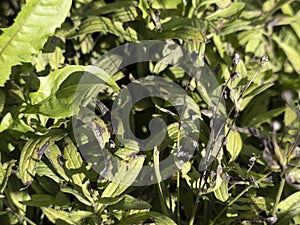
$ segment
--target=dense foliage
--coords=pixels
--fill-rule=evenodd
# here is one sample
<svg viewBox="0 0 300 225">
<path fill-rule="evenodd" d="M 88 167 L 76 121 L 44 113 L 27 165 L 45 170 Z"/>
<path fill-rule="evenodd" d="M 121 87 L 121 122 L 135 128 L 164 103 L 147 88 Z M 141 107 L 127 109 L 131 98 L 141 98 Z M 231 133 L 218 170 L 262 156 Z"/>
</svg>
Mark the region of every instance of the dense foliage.
<svg viewBox="0 0 300 225">
<path fill-rule="evenodd" d="M 295 0 L 140 0 L 95 1 L 91 0 L 1 0 L 0 7 L 0 148 L 1 153 L 0 176 L 0 224 L 199 224 L 203 225 L 226 224 L 300 224 L 300 45 L 300 2 Z M 217 158 L 203 171 L 199 170 L 199 163 L 207 153 L 208 140 L 212 131 L 210 125 L 213 110 L 208 103 L 211 97 L 203 92 L 203 83 L 190 77 L 182 70 L 174 66 L 164 66 L 158 62 L 140 62 L 116 72 L 102 88 L 95 103 L 99 107 L 110 109 L 117 95 L 130 83 L 149 74 L 170 79 L 182 87 L 194 101 L 201 114 L 201 130 L 198 141 L 199 146 L 193 157 L 176 173 L 168 179 L 152 185 L 131 186 L 143 165 L 153 165 L 180 145 L 178 138 L 181 129 L 173 107 L 155 98 L 148 98 L 136 105 L 130 118 L 134 124 L 134 134 L 140 138 L 149 137 L 148 121 L 155 117 L 164 118 L 167 124 L 168 140 L 158 143 L 153 152 L 141 152 L 135 147 L 123 145 L 112 139 L 107 118 L 98 109 L 98 115 L 91 118 L 77 118 L 72 107 L 76 103 L 74 97 L 78 79 L 100 56 L 123 44 L 143 40 L 158 40 L 182 46 L 194 55 L 199 66 L 207 65 L 212 71 L 221 86 L 227 112 L 227 124 L 223 139 L 217 139 L 215 145 L 219 146 Z M 90 128 L 101 129 L 101 141 L 112 146 L 112 152 L 135 169 L 119 176 L 128 182 L 120 184 L 101 177 L 82 156 L 75 139 L 73 125 L 75 118 L 94 125 Z"/>
</svg>

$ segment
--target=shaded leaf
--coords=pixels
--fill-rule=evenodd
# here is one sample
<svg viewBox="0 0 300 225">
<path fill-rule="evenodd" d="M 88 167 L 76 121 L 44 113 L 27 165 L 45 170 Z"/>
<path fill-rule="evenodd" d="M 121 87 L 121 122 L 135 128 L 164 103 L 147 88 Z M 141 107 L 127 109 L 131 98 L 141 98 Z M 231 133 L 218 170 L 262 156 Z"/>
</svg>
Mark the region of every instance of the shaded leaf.
<svg viewBox="0 0 300 225">
<path fill-rule="evenodd" d="M 31 195 L 31 199 L 27 201 L 23 201 L 22 203 L 28 206 L 41 207 L 43 207 L 51 205 L 54 203 L 54 197 L 52 195 L 42 194 L 33 194 L 35 195 Z"/>
</svg>

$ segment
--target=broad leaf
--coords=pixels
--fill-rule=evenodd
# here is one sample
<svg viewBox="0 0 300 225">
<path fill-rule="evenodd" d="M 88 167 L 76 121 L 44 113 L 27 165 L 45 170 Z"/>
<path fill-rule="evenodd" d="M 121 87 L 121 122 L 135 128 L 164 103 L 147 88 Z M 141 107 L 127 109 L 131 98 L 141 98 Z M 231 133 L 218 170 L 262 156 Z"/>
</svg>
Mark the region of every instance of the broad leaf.
<svg viewBox="0 0 300 225">
<path fill-rule="evenodd" d="M 121 197 L 121 198 L 118 202 L 114 204 L 109 206 L 108 208 L 115 210 L 135 210 L 150 209 L 151 207 L 151 205 L 145 201 L 139 200 L 129 195 L 125 194 L 125 195 Z M 103 199 L 101 199 L 100 202 L 103 203 Z"/>
<path fill-rule="evenodd" d="M 240 136 L 239 132 L 235 131 L 230 131 L 228 136 L 227 141 L 226 148 L 228 152 L 229 152 L 231 156 L 230 161 L 235 161 L 239 155 L 242 148 L 243 143 L 242 142 L 241 136 Z"/>
<path fill-rule="evenodd" d="M 49 132 L 47 135 L 43 136 L 38 136 L 28 140 L 23 149 L 21 153 L 19 164 L 20 176 L 23 183 L 27 186 L 31 183 L 36 172 L 36 168 L 37 164 L 41 159 L 45 151 L 48 151 L 49 146 L 52 144 L 63 137 L 63 134 L 58 129 L 57 131 Z"/>
<path fill-rule="evenodd" d="M 277 37 L 274 34 L 272 37 L 273 39 L 283 51 L 294 68 L 296 72 L 300 75 L 300 55 L 298 51 L 294 48 L 292 47 L 288 44 L 282 41 Z"/>
<path fill-rule="evenodd" d="M 44 194 L 33 194 L 35 195 L 31 195 L 31 199 L 27 201 L 23 201 L 22 203 L 28 206 L 41 207 L 49 206 L 54 203 L 54 197 L 52 195 Z"/>
<path fill-rule="evenodd" d="M 81 189 L 82 192 L 87 199 L 91 202 L 93 202 L 93 201 L 90 194 L 87 189 L 87 181 L 85 164 L 82 159 L 76 147 L 73 143 L 71 139 L 68 137 L 65 138 L 64 155 L 64 159 L 66 160 L 65 165 L 67 174 L 70 176 L 75 186 L 80 187 L 76 189 L 79 191 Z"/>
<path fill-rule="evenodd" d="M 123 162 L 118 171 L 113 179 L 118 182 L 111 182 L 105 189 L 101 196 L 102 198 L 109 197 L 115 197 L 121 194 L 132 184 L 133 184 L 140 171 L 142 168 L 145 157 L 143 156 L 137 156 L 136 158 L 132 158 L 132 159 L 128 161 L 128 163 Z"/>
<path fill-rule="evenodd" d="M 146 221 L 150 221 L 158 225 L 176 225 L 176 224 L 173 220 L 166 216 L 156 212 L 141 212 L 143 213 L 138 213 L 133 216 L 129 217 L 129 218 L 122 221 L 117 225 L 137 224 L 142 224 Z"/>
<path fill-rule="evenodd" d="M 29 0 L 25 5 L 15 20 L 15 23 L 10 27 L 6 29 L 3 29 L 3 33 L 0 37 L 0 65 L 1 69 L 0 76 L 0 86 L 3 86 L 10 74 L 12 66 L 20 64 L 23 62 L 30 62 L 33 54 L 37 53 L 43 46 L 47 40 L 48 37 L 54 33 L 56 28 L 58 28 L 65 19 L 71 6 L 72 0 Z"/>
<path fill-rule="evenodd" d="M 206 17 L 206 19 L 211 20 L 216 19 L 220 17 L 226 17 L 231 16 L 238 13 L 239 12 L 245 7 L 245 3 L 239 2 L 233 2 L 235 3 L 231 3 L 227 8 L 219 9 L 215 12 Z"/>
</svg>

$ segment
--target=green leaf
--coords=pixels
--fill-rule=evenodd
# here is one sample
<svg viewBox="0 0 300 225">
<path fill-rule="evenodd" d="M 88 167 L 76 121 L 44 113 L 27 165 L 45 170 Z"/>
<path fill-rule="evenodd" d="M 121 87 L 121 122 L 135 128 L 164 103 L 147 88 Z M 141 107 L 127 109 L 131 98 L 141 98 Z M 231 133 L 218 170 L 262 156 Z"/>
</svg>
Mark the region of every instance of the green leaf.
<svg viewBox="0 0 300 225">
<path fill-rule="evenodd" d="M 80 210 L 74 211 L 69 212 L 58 209 L 42 207 L 41 209 L 42 209 L 44 213 L 52 223 L 59 224 L 58 221 L 63 221 L 67 223 L 68 224 L 78 224 L 82 220 L 90 216 L 94 215 L 94 213 L 92 212 Z"/>
<path fill-rule="evenodd" d="M 25 201 L 30 200 L 30 195 L 28 194 L 28 190 L 19 191 L 22 187 L 23 186 L 22 182 L 18 179 L 9 179 L 7 186 L 7 187 L 4 191 L 4 192 L 7 202 L 9 202 L 14 208 L 16 210 L 18 209 L 19 212 L 24 215 L 24 212 L 26 212 L 26 205 L 22 204 L 21 201 Z"/>
<path fill-rule="evenodd" d="M 76 190 L 71 188 L 72 187 L 61 187 L 60 189 L 62 192 L 74 195 L 79 201 L 88 206 L 90 206 L 93 204 L 87 200 L 83 195 Z"/>
<path fill-rule="evenodd" d="M 118 202 L 114 204 L 107 207 L 113 210 L 135 210 L 150 209 L 151 207 L 151 205 L 145 201 L 139 200 L 129 195 L 125 194 Z M 100 201 L 103 205 L 103 199 L 102 199 Z"/>
<path fill-rule="evenodd" d="M 56 144 L 52 144 L 54 145 L 49 146 L 49 151 L 45 152 L 45 154 L 48 159 L 54 168 L 61 177 L 65 179 L 63 180 L 69 181 L 69 177 L 67 176 L 65 172 L 61 161 L 60 161 L 62 157 L 62 153 Z"/>
<path fill-rule="evenodd" d="M 219 200 L 223 202 L 226 202 L 227 201 L 229 197 L 228 188 L 228 181 L 227 181 L 223 179 L 222 182 L 221 186 L 217 189 L 214 192 L 215 197 Z"/>
<path fill-rule="evenodd" d="M 91 202 L 93 202 L 93 200 L 88 190 L 87 191 L 87 186 L 88 180 L 87 180 L 85 163 L 83 161 L 76 147 L 72 141 L 69 137 L 65 137 L 64 154 L 64 159 L 66 160 L 65 164 L 67 171 L 73 182 L 73 184 L 77 185 L 81 190 L 85 197 Z M 79 190 L 79 188 L 76 189 Z"/>
<path fill-rule="evenodd" d="M 292 124 L 296 121 L 297 117 L 297 116 L 296 112 L 289 107 L 288 106 L 285 110 L 284 117 L 284 123 L 286 127 Z"/>
<path fill-rule="evenodd" d="M 121 194 L 133 183 L 140 172 L 142 168 L 145 157 L 143 156 L 138 156 L 135 158 L 130 159 L 127 163 L 123 162 L 118 171 L 114 176 L 114 180 L 119 182 L 112 182 L 106 187 L 101 196 L 101 198 L 111 197 L 115 197 L 120 195 Z"/>
<path fill-rule="evenodd" d="M 221 187 L 222 184 L 224 179 L 222 177 L 223 169 L 220 163 L 217 168 L 217 172 L 215 180 L 210 187 L 206 190 L 205 189 L 205 193 L 208 193 L 213 192 L 217 190 Z"/>
<path fill-rule="evenodd" d="M 3 193 L 7 185 L 8 180 L 12 172 L 12 168 L 14 165 L 16 161 L 17 160 L 10 160 L 7 164 L 5 170 L 2 165 L 3 164 L 0 164 L 1 168 L 1 173 L 0 171 L 1 175 L 0 176 L 1 176 L 0 183 L 0 193 Z"/>
<path fill-rule="evenodd" d="M 229 5 L 229 7 L 223 9 L 219 9 L 213 13 L 207 16 L 206 19 L 208 20 L 212 20 L 216 19 L 220 17 L 228 17 L 238 13 L 239 12 L 245 7 L 245 3 L 239 2 L 234 2 Z"/>
<path fill-rule="evenodd" d="M 0 115 L 1 115 L 4 108 L 4 107 L 6 96 L 4 91 L 3 88 L 0 88 Z"/>
<path fill-rule="evenodd" d="M 115 15 L 119 12 L 122 11 L 122 12 L 127 10 L 128 8 L 132 8 L 137 6 L 137 1 L 133 0 L 127 1 L 129 0 L 122 0 L 124 1 L 110 3 L 108 4 L 104 4 L 100 2 L 93 2 L 93 0 L 90 4 L 84 5 L 85 6 L 81 8 L 83 9 L 79 11 L 80 15 L 82 14 L 82 16 L 86 16 L 86 12 L 88 9 L 89 13 L 89 16 L 94 15 L 103 15 L 111 13 L 113 13 L 113 15 Z M 102 6 L 98 6 L 99 4 L 103 4 Z"/>
<path fill-rule="evenodd" d="M 239 101 L 240 105 L 239 110 L 241 111 L 245 109 L 245 108 L 251 101 L 254 97 L 263 92 L 275 84 L 273 83 L 265 83 L 267 84 L 257 86 L 255 85 L 250 86 L 244 94 L 243 98 Z"/>
<path fill-rule="evenodd" d="M 0 126 L 0 132 L 4 131 L 4 130 L 8 129 L 16 131 L 24 132 L 24 133 L 28 131 L 34 132 L 34 129 L 30 126 L 24 122 L 23 118 L 23 114 L 19 114 L 18 118 L 13 119 L 11 112 L 7 112 L 2 119 Z"/>
<path fill-rule="evenodd" d="M 22 203 L 28 206 L 41 207 L 43 207 L 51 205 L 54 203 L 54 197 L 52 195 L 42 194 L 33 194 L 35 195 L 31 195 L 31 199 L 27 201 L 23 201 Z"/>
<path fill-rule="evenodd" d="M 70 220 L 74 221 L 75 222 L 80 222 L 81 220 L 91 216 L 95 214 L 92 212 L 79 210 L 77 211 L 71 211 L 69 216 Z"/>
<path fill-rule="evenodd" d="M 270 122 L 271 120 L 271 118 L 273 118 L 279 115 L 285 111 L 285 107 L 279 107 L 281 108 L 276 108 L 264 113 L 253 117 L 251 121 L 249 122 L 248 126 L 258 126 L 262 123 L 266 122 Z"/>
<path fill-rule="evenodd" d="M 76 147 L 73 143 L 71 139 L 68 137 L 65 138 L 64 154 L 65 164 L 67 171 L 67 173 L 69 173 L 74 184 L 75 184 L 81 187 L 83 185 L 85 177 L 84 170 L 84 164 L 82 159 Z"/>
<path fill-rule="evenodd" d="M 300 76 L 300 55 L 298 51 L 293 47 L 287 43 L 284 42 L 280 40 L 277 36 L 273 35 L 272 34 L 272 38 L 278 45 L 283 51 L 294 68 L 297 74 L 298 73 Z"/>
<path fill-rule="evenodd" d="M 221 42 L 220 36 L 215 34 L 214 36 L 213 34 L 213 41 L 218 51 L 221 58 L 225 57 L 224 56 L 224 50 L 222 44 L 222 40 Z"/>
<path fill-rule="evenodd" d="M 220 35 L 225 36 L 229 34 L 237 33 L 239 31 L 245 31 L 253 29 L 252 25 L 251 27 L 249 21 L 244 21 L 239 20 L 235 21 L 231 21 L 225 24 L 224 25 L 220 34 Z"/>
<path fill-rule="evenodd" d="M 37 104 L 28 106 L 24 113 L 29 114 L 41 114 L 53 118 L 63 118 L 78 114 L 79 106 L 80 105 L 86 106 L 100 91 L 108 93 L 119 90 L 118 85 L 110 77 L 107 73 L 97 67 L 91 66 L 89 67 L 75 66 L 67 67 L 60 70 L 55 71 L 45 78 L 41 78 L 41 82 L 42 84 L 38 92 L 31 95 L 32 101 Z"/>
<path fill-rule="evenodd" d="M 286 4 L 282 6 L 281 9 L 284 14 L 289 15 L 294 17 L 294 15 L 299 22 L 299 20 L 300 15 L 299 11 L 298 11 L 295 16 L 293 10 L 293 9 L 291 5 L 287 4 Z M 294 30 L 300 40 L 300 24 L 296 22 L 295 23 L 291 23 L 290 25 Z"/>
<path fill-rule="evenodd" d="M 36 104 L 56 93 L 59 89 L 60 85 L 71 75 L 76 72 L 83 72 L 89 68 L 85 66 L 74 65 L 76 66 L 70 65 L 68 65 L 64 67 L 64 68 L 56 70 L 52 72 L 46 76 L 42 77 L 39 77 L 40 82 L 40 86 L 38 90 L 36 92 L 30 93 L 30 97 L 32 104 Z"/>
<path fill-rule="evenodd" d="M 100 32 L 105 34 L 110 33 L 115 35 L 127 41 L 136 41 L 138 40 L 136 31 L 130 27 L 127 27 L 125 30 L 122 22 L 114 21 L 108 18 L 104 17 L 89 17 L 89 18 L 83 21 L 76 32 L 73 32 L 68 35 L 68 38 L 72 38 L 76 37 L 80 35 L 92 33 L 96 32 Z"/>
<path fill-rule="evenodd" d="M 181 4 L 181 0 L 174 0 L 172 1 L 153 1 L 152 7 L 155 8 L 171 9 L 177 9 L 179 4 Z"/>
<path fill-rule="evenodd" d="M 44 153 L 53 142 L 58 140 L 62 138 L 63 136 L 62 132 L 58 130 L 57 131 L 49 132 L 47 135 L 43 136 L 37 136 L 33 138 L 28 141 L 27 142 L 22 150 L 20 157 L 19 164 L 20 176 L 22 181 L 26 186 L 30 184 L 32 182 L 33 178 L 36 173 L 36 167 L 41 158 Z"/>
<path fill-rule="evenodd" d="M 0 65 L 1 69 L 0 76 L 0 86 L 3 86 L 4 84 L 9 78 L 12 66 L 21 64 L 23 62 L 30 62 L 33 54 L 37 53 L 43 46 L 50 35 L 54 34 L 56 28 L 58 28 L 65 19 L 73 2 L 70 0 L 32 0 L 27 2 L 15 20 L 15 22 L 11 27 L 4 29 L 2 34 L 0 37 Z"/>
<path fill-rule="evenodd" d="M 41 154 L 49 147 L 51 137 L 48 136 L 48 137 L 41 138 L 43 137 L 37 137 L 33 138 L 28 141 L 27 142 L 22 150 L 19 163 L 20 175 L 22 182 L 27 186 L 31 183 L 36 172 L 36 167 L 41 158 Z"/>
<path fill-rule="evenodd" d="M 48 40 L 43 49 L 39 54 L 34 56 L 32 59 L 32 63 L 35 67 L 38 73 L 44 70 L 45 70 L 47 65 L 50 65 L 51 69 L 58 70 L 64 63 L 65 58 L 64 57 L 65 48 L 65 44 L 62 39 L 54 36 L 50 36 Z"/>
<path fill-rule="evenodd" d="M 281 215 L 282 214 L 289 213 L 290 210 L 297 207 L 298 209 L 300 206 L 300 191 L 299 191 L 290 195 L 285 199 L 280 202 L 277 207 Z"/>
<path fill-rule="evenodd" d="M 48 98 L 37 104 L 32 106 L 29 106 L 24 112 L 24 113 L 29 114 L 41 114 L 47 116 L 51 118 L 63 118 L 72 116 L 74 112 L 73 111 L 75 103 L 74 102 L 74 97 L 77 90 L 78 92 L 78 86 L 76 85 L 71 85 L 73 86 L 66 87 L 52 95 Z M 88 90 L 85 88 L 81 91 Z"/>
<path fill-rule="evenodd" d="M 139 14 L 137 13 L 139 12 L 135 6 L 131 6 L 131 7 L 124 8 L 120 10 L 113 14 L 112 19 L 113 21 L 117 21 L 125 23 L 126 22 L 133 21 L 138 18 Z M 129 2 L 131 2 L 130 0 Z"/>
<path fill-rule="evenodd" d="M 68 224 L 74 224 L 74 223 L 69 217 L 69 213 L 65 211 L 59 209 L 55 209 L 46 207 L 41 207 L 41 208 L 43 212 L 52 223 L 54 223 L 58 220 L 61 220 L 67 223 Z"/>
<path fill-rule="evenodd" d="M 59 183 L 60 180 L 59 177 L 51 167 L 51 166 L 47 164 L 42 160 L 40 161 L 39 162 L 36 167 L 36 174 L 41 177 L 45 176 L 46 177 L 50 178 L 51 179 L 57 183 Z M 49 147 L 48 149 L 44 152 L 48 152 L 49 151 Z"/>
<path fill-rule="evenodd" d="M 283 5 L 292 3 L 292 2 L 296 0 L 278 0 L 280 1 L 276 1 L 276 4 L 272 4 L 273 3 L 275 2 L 272 2 L 271 1 L 272 6 L 272 8 L 268 10 L 268 11 L 265 16 L 265 19 L 269 18 L 271 16 L 279 9 L 283 6 Z"/>
<path fill-rule="evenodd" d="M 230 162 L 235 161 L 239 155 L 241 151 L 243 143 L 240 135 L 239 132 L 230 130 L 227 140 L 226 148 L 227 150 L 230 154 L 231 155 Z"/>
<path fill-rule="evenodd" d="M 280 218 L 278 222 L 282 224 L 287 224 L 293 217 L 298 216 L 299 216 L 300 210 L 300 191 L 299 191 L 292 194 L 278 204 L 277 208 L 278 210 L 278 214 L 279 218 Z"/>
<path fill-rule="evenodd" d="M 156 212 L 152 212 L 152 211 L 150 212 L 146 212 L 138 213 L 126 219 L 121 221 L 118 225 L 138 224 L 141 224 L 146 221 L 149 220 L 158 225 L 176 225 L 176 224 L 173 220 L 168 217 Z"/>
</svg>

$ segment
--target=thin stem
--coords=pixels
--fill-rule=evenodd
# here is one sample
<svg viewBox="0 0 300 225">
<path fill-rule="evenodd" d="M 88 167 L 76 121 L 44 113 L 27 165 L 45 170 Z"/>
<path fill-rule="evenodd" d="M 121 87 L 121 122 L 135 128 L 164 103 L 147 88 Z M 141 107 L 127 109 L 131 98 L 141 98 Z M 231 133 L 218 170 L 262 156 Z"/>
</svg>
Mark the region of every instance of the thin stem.
<svg viewBox="0 0 300 225">
<path fill-rule="evenodd" d="M 180 171 L 178 171 L 177 174 L 177 224 L 179 225 L 181 224 L 180 209 Z"/>
<path fill-rule="evenodd" d="M 293 144 L 286 155 L 288 158 L 290 155 L 294 150 L 297 146 L 300 139 L 300 117 L 297 112 L 298 111 L 300 115 L 300 111 L 299 111 L 296 109 L 297 110 L 296 113 L 298 117 L 299 128 L 298 129 L 298 135 L 297 135 Z"/>
<path fill-rule="evenodd" d="M 262 64 L 260 64 L 260 65 L 255 72 L 253 76 L 249 82 L 246 86 L 242 91 L 237 99 L 236 103 L 237 102 L 241 99 L 246 91 L 249 87 L 260 71 L 262 67 Z M 222 143 L 219 148 L 218 150 L 215 159 L 218 156 L 222 148 L 223 147 L 228 136 L 230 131 L 230 129 L 229 128 L 226 134 L 224 139 L 223 137 Z M 227 116 L 229 118 L 233 112 L 236 108 L 236 104 L 234 104 L 229 112 Z M 233 126 L 237 118 L 237 113 L 233 120 L 231 124 L 231 126 Z M 203 187 L 207 184 L 207 180 L 208 178 L 206 177 L 204 182 Z M 222 124 L 222 125 L 220 129 L 221 131 L 224 128 L 225 124 Z M 212 168 L 213 161 L 210 166 L 209 171 L 210 172 Z M 216 108 L 216 112 L 218 109 L 219 108 Z M 226 84 L 228 83 L 227 81 Z M 216 138 L 218 138 L 217 136 Z"/>
<path fill-rule="evenodd" d="M 283 177 L 282 176 L 279 188 L 277 194 L 273 209 L 272 211 L 272 215 L 275 216 L 278 210 L 278 208 L 277 207 L 282 195 L 285 184 L 285 178 Z"/>
<path fill-rule="evenodd" d="M 241 197 L 251 188 L 255 186 L 252 184 L 248 186 L 239 194 L 224 207 L 220 212 L 214 219 L 210 224 L 210 225 L 214 225 L 227 209 L 232 205 Z M 268 173 L 264 176 L 262 177 L 258 180 L 257 179 L 257 183 L 260 183 L 262 181 L 272 173 L 270 172 Z"/>
<path fill-rule="evenodd" d="M 162 212 L 166 215 L 170 215 L 169 214 L 165 201 L 165 200 L 163 196 L 162 185 L 161 187 L 162 180 L 160 172 L 159 163 L 159 151 L 157 147 L 155 145 L 153 153 L 154 165 L 155 174 L 157 178 L 157 186 L 159 198 L 159 200 Z"/>
<path fill-rule="evenodd" d="M 177 213 L 176 211 L 177 215 L 177 221 L 178 225 L 180 225 L 181 224 L 180 219 L 181 221 L 180 212 L 180 171 L 178 171 L 177 174 Z M 180 132 L 181 127 L 181 123 L 179 123 L 179 126 L 177 136 L 177 147 L 179 150 L 180 146 L 180 142 L 181 130 Z"/>
<path fill-rule="evenodd" d="M 20 215 L 20 214 L 13 211 L 14 210 L 9 210 L 9 212 L 10 212 L 16 216 L 19 220 L 25 220 L 27 222 L 31 225 L 38 225 L 32 221 L 24 215 Z"/>
<path fill-rule="evenodd" d="M 196 197 L 196 198 L 193 211 L 192 214 L 189 224 L 189 225 L 193 225 L 194 223 L 195 218 L 199 202 L 200 202 L 200 198 L 201 196 L 199 193 Z"/>
<path fill-rule="evenodd" d="M 36 225 L 36 223 L 35 223 L 25 216 L 22 218 L 27 222 L 32 225 Z"/>
</svg>

